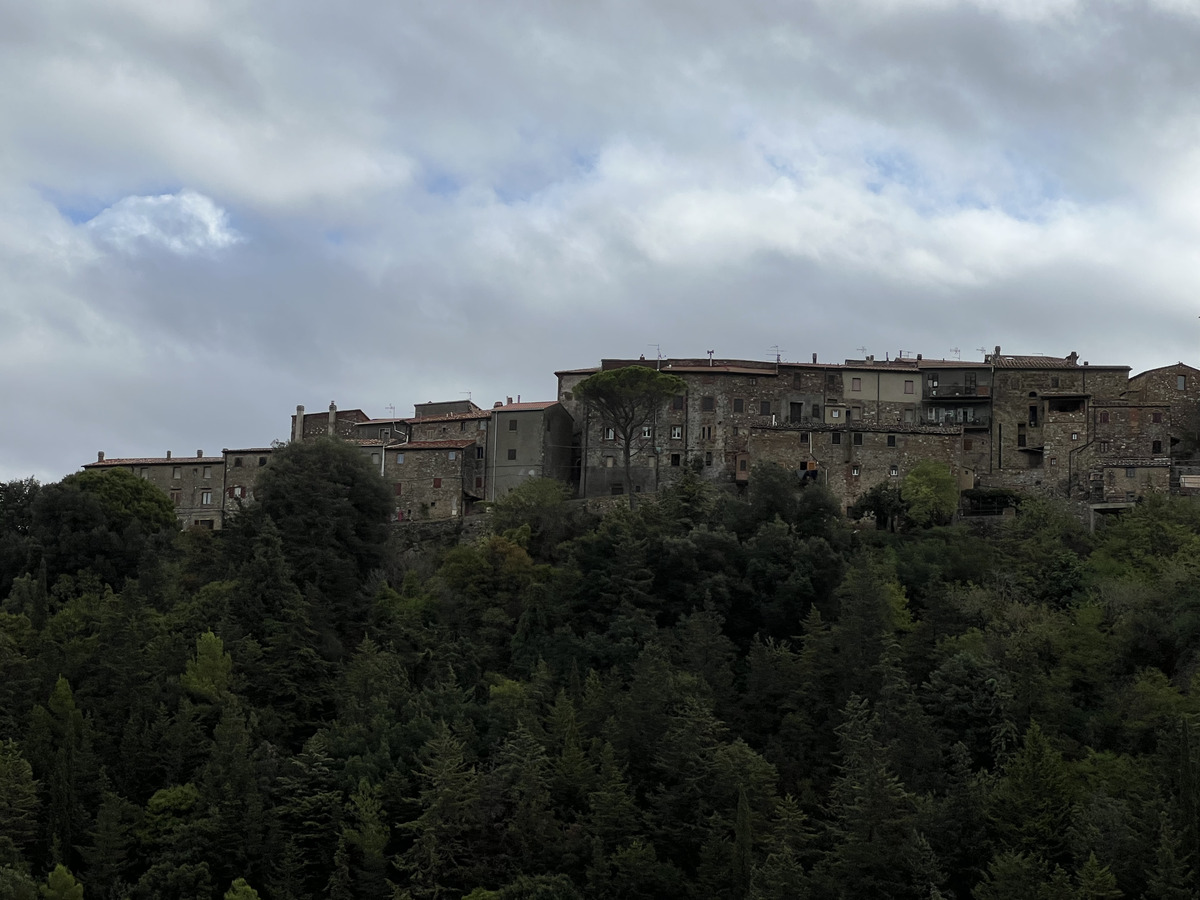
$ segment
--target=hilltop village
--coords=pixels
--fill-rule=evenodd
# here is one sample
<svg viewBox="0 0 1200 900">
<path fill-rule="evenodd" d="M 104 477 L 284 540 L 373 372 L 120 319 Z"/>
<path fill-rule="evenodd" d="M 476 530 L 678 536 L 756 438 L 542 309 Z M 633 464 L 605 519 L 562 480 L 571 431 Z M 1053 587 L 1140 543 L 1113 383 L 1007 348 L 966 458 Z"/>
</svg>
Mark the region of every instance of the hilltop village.
<svg viewBox="0 0 1200 900">
<path fill-rule="evenodd" d="M 331 435 L 356 443 L 394 488 L 396 521 L 450 519 L 472 514 L 532 477 L 566 482 L 577 497 L 609 496 L 625 491 L 615 432 L 574 398 L 575 386 L 596 372 L 638 364 L 682 377 L 687 390 L 664 403 L 633 448 L 633 490 L 651 494 L 689 467 L 735 490 L 748 483 L 757 462 L 774 462 L 830 489 L 846 509 L 877 484 L 901 478 L 921 460 L 940 461 L 950 469 L 962 490 L 995 488 L 1066 500 L 1089 518 L 1126 509 L 1149 493 L 1200 494 L 1200 370 L 1180 362 L 1131 376 L 1129 366 L 1092 364 L 1072 352 L 1063 357 L 1005 355 L 998 346 L 981 361 L 926 359 L 919 355 L 879 361 L 872 356 L 835 363 L 739 360 L 717 359 L 605 359 L 596 367 L 557 371 L 557 399 L 534 402 L 499 401 L 488 410 L 466 400 L 417 404 L 412 417 L 373 418 L 357 408 L 308 413 L 300 405 L 292 417 L 290 440 L 305 441 Z M 224 519 L 253 498 L 257 474 L 270 464 L 274 447 L 224 449 L 220 456 L 141 458 L 98 458 L 83 468 L 125 467 L 171 495 L 183 527 L 220 528 Z"/>
</svg>

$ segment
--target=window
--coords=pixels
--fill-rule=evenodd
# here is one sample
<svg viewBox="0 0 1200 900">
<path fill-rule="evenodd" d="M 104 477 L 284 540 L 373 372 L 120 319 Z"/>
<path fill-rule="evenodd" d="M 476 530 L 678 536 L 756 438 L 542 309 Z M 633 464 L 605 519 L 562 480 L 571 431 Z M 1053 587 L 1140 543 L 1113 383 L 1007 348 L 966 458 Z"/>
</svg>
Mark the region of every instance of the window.
<svg viewBox="0 0 1200 900">
<path fill-rule="evenodd" d="M 852 474 L 855 478 L 860 476 L 860 466 L 854 465 L 852 470 Z"/>
<path fill-rule="evenodd" d="M 740 413 L 744 412 L 744 402 L 743 398 L 734 398 L 733 403 L 733 413 Z"/>
<path fill-rule="evenodd" d="M 402 483 L 398 482 L 394 484 L 394 492 L 395 496 L 402 496 Z"/>
<path fill-rule="evenodd" d="M 613 496 L 624 494 L 624 485 L 620 483 L 611 485 L 610 491 Z"/>
<path fill-rule="evenodd" d="M 518 427 L 517 419 L 510 419 L 508 423 L 508 431 L 516 431 Z"/>
<path fill-rule="evenodd" d="M 1099 451 L 1102 453 L 1107 453 L 1109 450 L 1109 441 L 1099 441 Z"/>
<path fill-rule="evenodd" d="M 904 385 L 904 394 L 914 394 L 914 380 L 905 380 Z"/>
<path fill-rule="evenodd" d="M 760 401 L 760 415 L 767 416 L 771 415 L 772 406 L 769 400 Z"/>
<path fill-rule="evenodd" d="M 182 476 L 182 472 L 181 467 L 174 467 L 172 471 L 172 479 L 179 480 Z"/>
<path fill-rule="evenodd" d="M 475 478 L 475 488 L 483 488 L 483 479 L 480 475 Z"/>
<path fill-rule="evenodd" d="M 670 435 L 672 440 L 681 440 L 683 436 L 683 429 L 681 425 L 672 425 Z"/>
<path fill-rule="evenodd" d="M 485 459 L 485 448 L 482 446 L 476 446 L 476 459 Z"/>
<path fill-rule="evenodd" d="M 201 494 L 201 505 L 207 506 L 212 504 L 212 491 L 203 491 Z"/>
<path fill-rule="evenodd" d="M 1186 375 L 1181 374 L 1177 376 L 1177 390 L 1186 390 Z"/>
<path fill-rule="evenodd" d="M 615 457 L 611 456 L 605 456 L 603 459 L 605 468 L 613 468 L 615 465 Z"/>
<path fill-rule="evenodd" d="M 713 462 L 713 455 L 711 451 L 706 451 L 705 453 L 704 462 L 705 466 L 712 466 Z"/>
<path fill-rule="evenodd" d="M 1031 427 L 1036 427 L 1038 423 L 1038 405 L 1031 405 L 1028 407 L 1029 413 L 1029 417 L 1028 422 Z"/>
<path fill-rule="evenodd" d="M 380 461 L 380 453 L 371 453 L 371 461 L 374 466 L 378 465 Z"/>
<path fill-rule="evenodd" d="M 712 440 L 713 429 L 712 426 L 707 425 L 701 427 L 701 440 Z"/>
<path fill-rule="evenodd" d="M 701 410 L 703 411 L 710 412 L 715 410 L 715 400 L 713 396 L 709 395 L 706 395 L 701 398 Z"/>
<path fill-rule="evenodd" d="M 973 448 L 973 443 L 972 439 L 963 439 L 963 451 L 971 451 Z"/>
<path fill-rule="evenodd" d="M 886 442 L 887 447 L 896 447 L 896 434 L 888 434 Z"/>
<path fill-rule="evenodd" d="M 1071 441 L 1076 442 L 1074 441 L 1078 441 L 1079 437 L 1078 433 L 1077 432 L 1073 432 L 1072 434 L 1071 432 Z"/>
<path fill-rule="evenodd" d="M 1125 470 L 1126 477 L 1132 478 L 1136 476 L 1136 467 L 1127 467 Z"/>
<path fill-rule="evenodd" d="M 259 456 L 258 459 L 258 466 L 261 467 L 265 466 L 267 463 L 267 456 Z"/>
<path fill-rule="evenodd" d="M 149 467 L 141 467 L 139 473 L 139 477 L 143 479 L 149 479 Z"/>
<path fill-rule="evenodd" d="M 201 519 L 195 521 L 195 526 L 203 529 L 212 530 L 214 527 L 214 522 L 210 519 Z"/>
<path fill-rule="evenodd" d="M 1058 388 L 1060 385 L 1060 381 L 1058 376 L 1052 376 L 1050 380 L 1050 384 L 1052 388 Z"/>
<path fill-rule="evenodd" d="M 831 435 L 831 443 L 835 445 L 841 444 L 841 438 L 842 436 L 840 432 L 833 432 Z"/>
<path fill-rule="evenodd" d="M 488 428 L 488 424 L 489 424 L 487 420 L 480 420 L 478 426 L 479 430 L 486 431 Z"/>
<path fill-rule="evenodd" d="M 1152 415 L 1152 422 L 1156 424 L 1162 424 L 1162 412 L 1154 412 Z"/>
<path fill-rule="evenodd" d="M 812 408 L 812 418 L 817 421 L 821 421 L 821 408 L 820 404 L 813 403 Z"/>
<path fill-rule="evenodd" d="M 452 461 L 456 460 L 456 451 L 452 450 L 448 452 L 448 460 Z"/>
<path fill-rule="evenodd" d="M 404 464 L 405 458 L 405 453 L 397 453 L 395 458 L 396 464 L 400 465 Z"/>
<path fill-rule="evenodd" d="M 203 469 L 203 478 L 208 479 L 212 477 L 212 466 L 204 466 Z"/>
<path fill-rule="evenodd" d="M 234 466 L 235 468 L 243 466 L 243 457 L 234 457 Z"/>
<path fill-rule="evenodd" d="M 863 443 L 863 434 L 860 432 L 855 432 L 853 435 L 853 441 L 852 441 L 855 446 L 861 446 Z"/>
<path fill-rule="evenodd" d="M 514 447 L 507 450 L 507 459 L 511 461 L 517 459 L 517 451 Z"/>
<path fill-rule="evenodd" d="M 179 490 L 171 490 L 170 495 L 173 505 L 177 507 L 181 505 L 182 501 L 182 492 Z"/>
<path fill-rule="evenodd" d="M 892 464 L 889 469 L 889 476 L 893 477 L 898 476 L 898 467 L 896 464 Z"/>
<path fill-rule="evenodd" d="M 740 427 L 735 425 L 736 426 L 732 426 L 732 435 L 737 437 L 740 433 Z"/>
<path fill-rule="evenodd" d="M 830 414 L 833 419 L 836 419 L 840 418 L 840 409 L 833 409 Z"/>
<path fill-rule="evenodd" d="M 434 477 L 433 480 L 433 488 L 442 488 L 442 477 Z"/>
<path fill-rule="evenodd" d="M 1057 457 L 1055 456 L 1051 456 L 1050 459 L 1050 466 L 1054 467 L 1055 466 L 1057 465 Z"/>
<path fill-rule="evenodd" d="M 861 377 L 853 377 L 851 380 L 852 383 L 851 386 L 852 391 L 861 391 Z"/>
<path fill-rule="evenodd" d="M 230 499 L 244 499 L 246 495 L 246 489 L 242 486 L 232 486 L 227 489 L 227 494 Z"/>
<path fill-rule="evenodd" d="M 616 436 L 615 433 L 615 429 L 611 427 L 606 427 L 604 430 L 604 440 L 609 441 L 615 440 Z"/>
<path fill-rule="evenodd" d="M 912 424 L 915 418 L 914 409 L 908 408 L 903 410 L 903 422 L 906 424 Z"/>
<path fill-rule="evenodd" d="M 652 436 L 652 429 L 650 425 L 643 425 L 641 431 L 641 437 L 644 439 L 650 439 Z"/>
<path fill-rule="evenodd" d="M 672 453 L 670 456 L 670 465 L 673 467 L 679 467 L 681 464 L 681 455 L 678 453 Z"/>
<path fill-rule="evenodd" d="M 1110 419 L 1110 415 L 1108 411 L 1101 411 L 1099 415 L 1099 422 L 1103 424 L 1109 423 Z"/>
<path fill-rule="evenodd" d="M 672 402 L 672 410 L 683 410 L 685 398 L 684 395 L 674 395 Z"/>
<path fill-rule="evenodd" d="M 1160 454 L 1162 451 L 1162 444 L 1161 440 L 1156 440 L 1152 442 L 1152 454 Z"/>
<path fill-rule="evenodd" d="M 809 443 L 810 438 L 809 433 L 803 431 L 800 435 L 800 443 L 805 444 Z"/>
<path fill-rule="evenodd" d="M 744 472 L 748 471 L 748 460 L 745 458 L 741 458 L 738 462 L 738 467 L 739 471 Z"/>
</svg>

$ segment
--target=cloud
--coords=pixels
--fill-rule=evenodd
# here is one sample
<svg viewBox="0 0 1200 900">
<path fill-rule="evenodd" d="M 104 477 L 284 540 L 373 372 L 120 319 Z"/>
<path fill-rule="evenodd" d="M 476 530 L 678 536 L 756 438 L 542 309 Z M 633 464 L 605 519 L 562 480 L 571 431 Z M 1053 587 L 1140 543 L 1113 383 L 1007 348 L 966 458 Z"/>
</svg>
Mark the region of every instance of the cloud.
<svg viewBox="0 0 1200 900">
<path fill-rule="evenodd" d="M 127 253 L 135 254 L 147 248 L 162 248 L 183 256 L 227 248 L 245 239 L 230 226 L 228 214 L 209 198 L 193 191 L 184 190 L 174 194 L 126 197 L 101 212 L 86 223 L 86 227 L 101 241 Z"/>
</svg>

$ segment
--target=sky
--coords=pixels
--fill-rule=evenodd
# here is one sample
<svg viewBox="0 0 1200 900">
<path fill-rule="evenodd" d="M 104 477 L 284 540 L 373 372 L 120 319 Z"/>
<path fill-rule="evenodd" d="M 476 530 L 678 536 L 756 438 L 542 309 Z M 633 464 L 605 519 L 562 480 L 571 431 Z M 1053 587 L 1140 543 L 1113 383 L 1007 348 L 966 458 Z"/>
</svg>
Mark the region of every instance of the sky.
<svg viewBox="0 0 1200 900">
<path fill-rule="evenodd" d="M 294 406 L 360 408 L 372 416 L 411 415 L 413 403 L 471 397 L 478 405 L 555 397 L 555 370 L 588 367 L 607 357 L 665 356 L 838 361 L 867 354 L 979 359 L 993 348 L 1144 369 L 1200 357 L 1200 0 L 723 0 L 594 3 L 256 0 L 0 0 L 0 479 L 58 480 L 94 458 L 205 454 L 286 439 Z"/>
</svg>

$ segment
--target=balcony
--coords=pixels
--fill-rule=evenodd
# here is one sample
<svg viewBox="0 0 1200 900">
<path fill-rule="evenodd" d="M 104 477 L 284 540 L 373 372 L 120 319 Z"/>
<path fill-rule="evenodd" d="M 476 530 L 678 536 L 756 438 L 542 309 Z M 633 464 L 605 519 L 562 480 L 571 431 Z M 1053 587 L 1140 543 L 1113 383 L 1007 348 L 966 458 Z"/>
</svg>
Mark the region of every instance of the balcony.
<svg viewBox="0 0 1200 900">
<path fill-rule="evenodd" d="M 929 400 L 955 399 L 962 400 L 985 400 L 990 398 L 990 385 L 972 385 L 944 383 L 940 384 L 929 384 L 928 382 L 924 384 L 923 395 L 924 399 Z"/>
<path fill-rule="evenodd" d="M 922 411 L 920 424 L 943 427 L 962 427 L 966 429 L 986 429 L 990 427 L 991 418 L 988 414 L 980 412 L 973 408 L 962 410 Z"/>
</svg>

